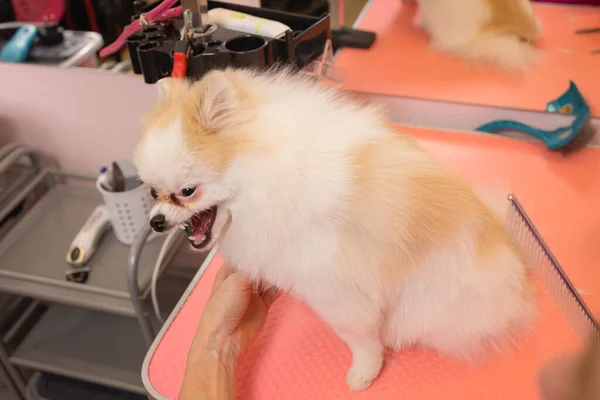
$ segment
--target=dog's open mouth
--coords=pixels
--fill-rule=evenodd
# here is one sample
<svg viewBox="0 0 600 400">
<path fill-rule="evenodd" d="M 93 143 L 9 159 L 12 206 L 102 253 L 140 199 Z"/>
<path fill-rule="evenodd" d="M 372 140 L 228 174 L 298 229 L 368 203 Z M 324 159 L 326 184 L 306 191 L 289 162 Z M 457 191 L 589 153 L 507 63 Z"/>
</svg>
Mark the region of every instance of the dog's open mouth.
<svg viewBox="0 0 600 400">
<path fill-rule="evenodd" d="M 197 249 L 201 249 L 202 248 L 211 241 L 212 235 L 211 231 L 217 214 L 217 207 L 215 206 L 195 214 L 191 219 L 184 223 L 183 227 L 188 235 L 188 239 L 192 246 Z"/>
</svg>

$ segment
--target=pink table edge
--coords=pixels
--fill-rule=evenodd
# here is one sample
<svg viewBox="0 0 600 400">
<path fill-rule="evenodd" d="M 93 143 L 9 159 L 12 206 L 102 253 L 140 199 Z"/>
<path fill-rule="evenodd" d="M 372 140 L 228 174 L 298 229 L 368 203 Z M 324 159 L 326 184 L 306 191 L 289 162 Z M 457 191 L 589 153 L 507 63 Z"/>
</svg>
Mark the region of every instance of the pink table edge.
<svg viewBox="0 0 600 400">
<path fill-rule="evenodd" d="M 172 323 L 177 317 L 180 311 L 184 306 L 190 295 L 194 290 L 207 269 L 214 262 L 218 262 L 215 258 L 217 251 L 217 246 L 213 246 L 207 255 L 205 259 L 192 280 L 180 298 L 151 344 L 144 359 L 142 367 L 142 383 L 147 392 L 149 397 L 157 400 L 168 399 L 157 391 L 152 384 L 149 375 L 149 368 L 156 350 L 167 332 L 170 328 Z"/>
</svg>

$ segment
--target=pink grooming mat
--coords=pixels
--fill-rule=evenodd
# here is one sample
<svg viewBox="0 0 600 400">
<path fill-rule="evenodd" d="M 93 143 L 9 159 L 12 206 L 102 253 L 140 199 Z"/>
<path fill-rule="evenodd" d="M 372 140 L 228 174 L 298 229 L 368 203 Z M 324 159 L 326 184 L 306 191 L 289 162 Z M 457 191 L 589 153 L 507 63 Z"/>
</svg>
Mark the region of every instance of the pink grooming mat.
<svg viewBox="0 0 600 400">
<path fill-rule="evenodd" d="M 534 335 L 521 343 L 521 348 L 504 357 L 494 356 L 478 367 L 471 367 L 429 350 L 411 349 L 389 355 L 381 375 L 368 390 L 358 393 L 349 391 L 345 382 L 345 374 L 350 362 L 350 353 L 332 331 L 303 304 L 288 298 L 280 298 L 271 309 L 268 322 L 257 341 L 243 361 L 238 374 L 238 398 L 243 399 L 411 399 L 428 400 L 451 399 L 538 399 L 537 370 L 553 354 L 578 348 L 579 340 L 546 293 L 539 287 L 539 303 L 543 316 Z M 149 371 L 150 380 L 158 392 L 171 399 L 176 399 L 183 377 L 187 353 L 197 326 L 201 312 L 207 300 L 216 273 L 223 263 L 219 257 L 212 262 L 154 354 Z"/>
<path fill-rule="evenodd" d="M 575 350 L 581 345 L 580 340 L 543 288 L 538 285 L 538 299 L 541 315 L 535 330 L 511 352 L 501 355 L 492 355 L 478 366 L 470 366 L 428 350 L 415 348 L 389 354 L 381 376 L 364 392 L 351 392 L 345 382 L 345 375 L 350 363 L 350 353 L 333 332 L 302 303 L 285 296 L 274 304 L 265 327 L 256 343 L 245 357 L 238 373 L 238 399 L 310 400 L 315 399 L 412 399 L 416 400 L 463 399 L 517 399 L 522 400 L 539 399 L 537 375 L 542 364 L 559 353 Z M 470 181 L 510 182 L 510 189 L 519 197 L 544 236 L 546 229 L 554 223 L 572 225 L 577 229 L 561 229 L 547 241 L 552 250 L 554 241 L 571 239 L 558 248 L 562 251 L 578 253 L 565 258 L 576 262 L 570 267 L 563 264 L 568 274 L 579 271 L 578 282 L 597 289 L 599 280 L 583 274 L 596 272 L 587 268 L 587 261 L 594 260 L 592 248 L 582 252 L 572 245 L 590 234 L 588 230 L 598 220 L 597 213 L 588 214 L 580 225 L 578 213 L 583 206 L 569 205 L 574 200 L 600 197 L 600 188 L 589 191 L 590 186 L 578 179 L 564 180 L 575 172 L 600 176 L 600 152 L 595 149 L 583 149 L 565 164 L 563 157 L 547 152 L 540 144 L 505 138 L 416 129 L 403 129 L 415 134 L 426 148 Z M 216 256 L 196 285 L 150 356 L 147 373 L 152 396 L 176 399 L 182 382 L 187 354 L 216 273 L 222 264 L 222 258 Z"/>
</svg>

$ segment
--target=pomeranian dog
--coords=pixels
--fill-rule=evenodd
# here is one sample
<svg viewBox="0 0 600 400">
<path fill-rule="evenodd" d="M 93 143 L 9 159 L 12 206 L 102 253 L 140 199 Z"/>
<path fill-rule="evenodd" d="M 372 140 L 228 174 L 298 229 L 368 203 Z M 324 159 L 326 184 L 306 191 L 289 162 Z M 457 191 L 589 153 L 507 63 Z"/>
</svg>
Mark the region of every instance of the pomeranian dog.
<svg viewBox="0 0 600 400">
<path fill-rule="evenodd" d="M 159 101 L 145 121 L 145 132 L 133 156 L 141 179 L 148 185 L 155 200 L 149 224 L 160 233 L 179 226 L 187 230 L 193 247 L 204 251 L 217 242 L 223 258 L 251 278 L 275 287 L 305 301 L 344 341 L 352 353 L 352 364 L 347 373 L 347 383 L 353 391 L 367 388 L 380 372 L 385 348 L 398 349 L 413 345 L 427 346 L 452 355 L 470 358 L 484 349 L 489 341 L 500 340 L 529 325 L 536 309 L 525 265 L 500 221 L 463 181 L 424 151 L 407 136 L 396 131 L 378 107 L 359 104 L 335 89 L 327 88 L 302 74 L 280 69 L 263 72 L 230 69 L 210 72 L 197 82 L 165 78 L 159 82 Z"/>
<path fill-rule="evenodd" d="M 492 64 L 498 67 L 511 70 L 524 70 L 537 60 L 539 53 L 534 46 L 541 33 L 541 24 L 534 13 L 530 0 L 404 0 L 405 4 L 418 2 L 419 6 L 416 24 L 423 27 L 431 36 L 433 46 L 436 50 L 447 52 L 468 60 Z"/>
</svg>

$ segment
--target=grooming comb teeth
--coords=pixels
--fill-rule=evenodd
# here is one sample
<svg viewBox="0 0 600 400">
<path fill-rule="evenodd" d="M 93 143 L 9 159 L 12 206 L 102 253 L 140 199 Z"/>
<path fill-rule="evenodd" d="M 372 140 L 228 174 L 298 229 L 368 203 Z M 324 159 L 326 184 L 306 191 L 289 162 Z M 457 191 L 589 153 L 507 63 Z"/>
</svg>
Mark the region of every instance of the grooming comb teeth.
<svg viewBox="0 0 600 400">
<path fill-rule="evenodd" d="M 574 331 L 584 343 L 590 339 L 595 341 L 600 340 L 600 325 L 583 301 L 566 275 L 557 260 L 553 255 L 515 196 L 508 195 L 509 211 L 507 221 L 507 229 L 522 254 L 524 260 L 538 281 L 543 285 L 555 304 L 567 320 Z"/>
</svg>

